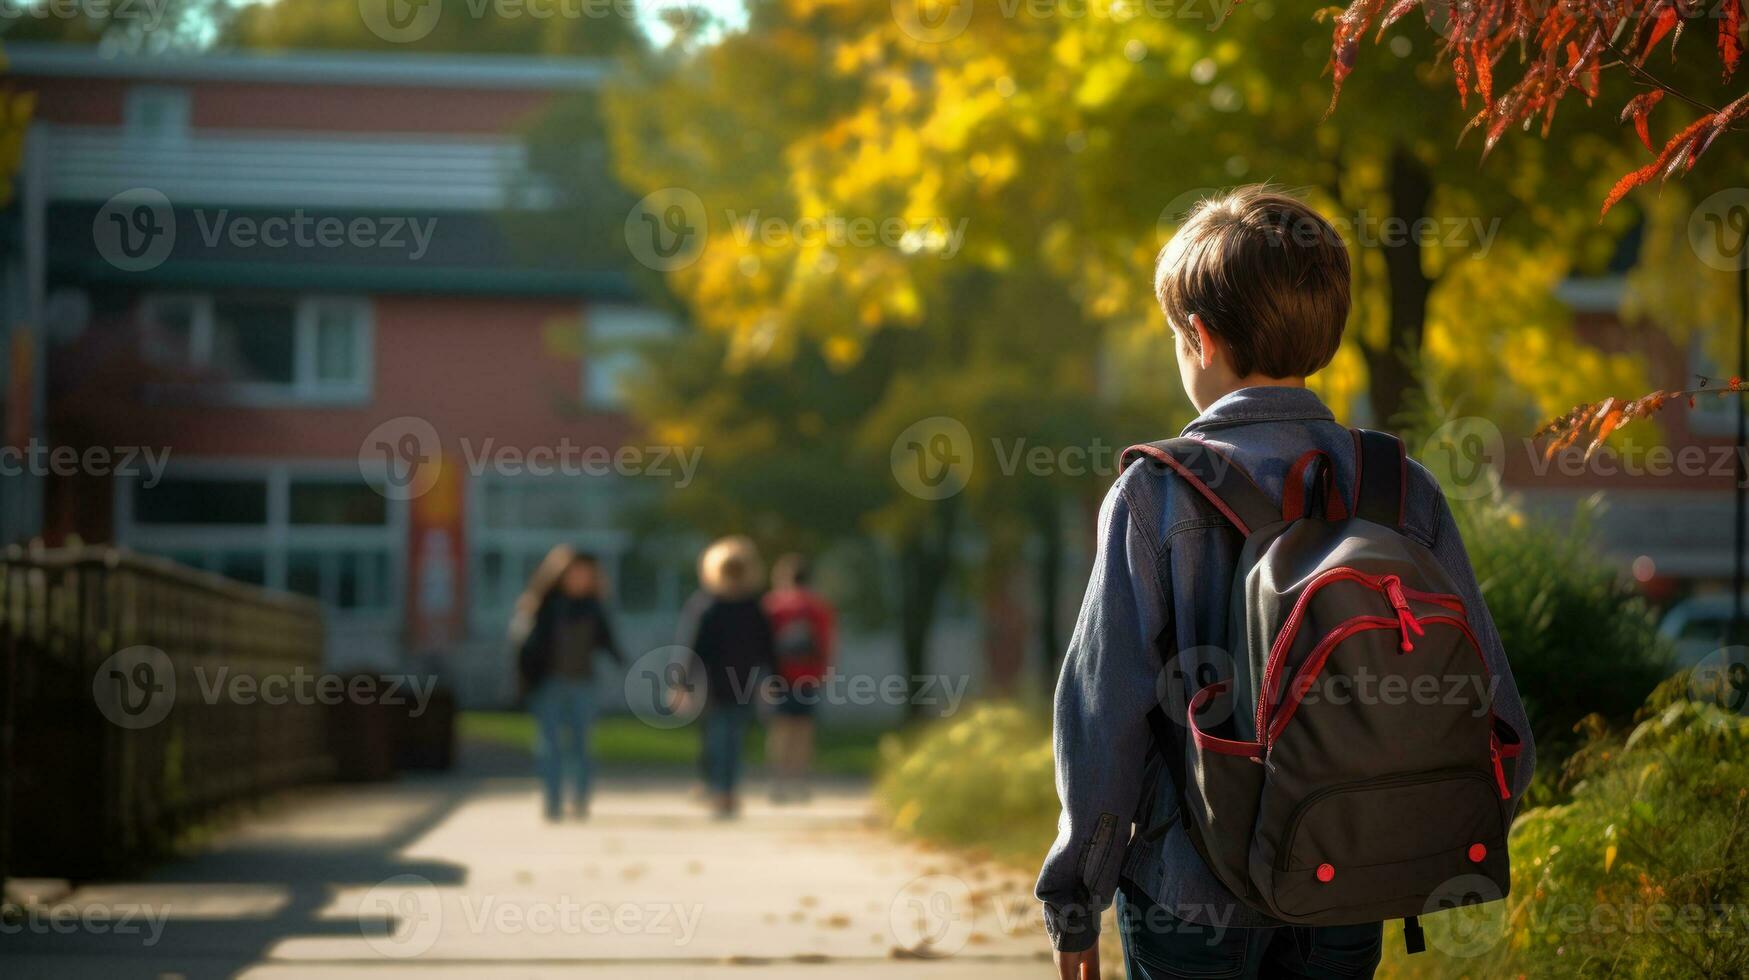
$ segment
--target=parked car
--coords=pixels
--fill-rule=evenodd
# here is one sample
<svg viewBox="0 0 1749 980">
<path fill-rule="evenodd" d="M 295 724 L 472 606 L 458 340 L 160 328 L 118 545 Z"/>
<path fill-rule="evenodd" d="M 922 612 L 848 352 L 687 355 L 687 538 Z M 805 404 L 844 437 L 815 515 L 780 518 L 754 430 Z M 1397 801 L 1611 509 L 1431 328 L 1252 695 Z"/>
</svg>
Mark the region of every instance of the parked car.
<svg viewBox="0 0 1749 980">
<path fill-rule="evenodd" d="M 1709 594 L 1691 597 L 1676 603 L 1663 616 L 1659 625 L 1659 634 L 1669 640 L 1675 648 L 1679 665 L 1686 667 L 1696 665 L 1709 654 L 1726 644 L 1725 636 L 1733 616 L 1733 603 L 1729 594 Z M 1749 616 L 1749 597 L 1745 597 L 1745 614 Z"/>
</svg>

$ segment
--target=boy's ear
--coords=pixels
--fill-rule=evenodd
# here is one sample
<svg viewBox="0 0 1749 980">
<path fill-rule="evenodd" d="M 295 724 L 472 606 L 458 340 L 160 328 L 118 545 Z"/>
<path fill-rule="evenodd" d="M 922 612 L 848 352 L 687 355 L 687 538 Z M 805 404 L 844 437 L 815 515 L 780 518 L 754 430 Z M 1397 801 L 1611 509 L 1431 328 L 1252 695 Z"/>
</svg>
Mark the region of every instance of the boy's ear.
<svg viewBox="0 0 1749 980">
<path fill-rule="evenodd" d="M 1213 366 L 1216 347 L 1216 340 L 1200 315 L 1193 313 L 1190 317 L 1190 327 L 1195 332 L 1198 342 L 1198 359 L 1200 367 L 1206 370 Z"/>
</svg>

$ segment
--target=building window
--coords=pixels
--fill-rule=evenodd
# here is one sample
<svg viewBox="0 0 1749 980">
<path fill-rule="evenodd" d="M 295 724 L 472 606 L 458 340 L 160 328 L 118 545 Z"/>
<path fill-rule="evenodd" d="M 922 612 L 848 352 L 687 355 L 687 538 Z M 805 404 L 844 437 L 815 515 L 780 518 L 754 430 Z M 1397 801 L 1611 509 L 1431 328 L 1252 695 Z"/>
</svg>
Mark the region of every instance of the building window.
<svg viewBox="0 0 1749 980">
<path fill-rule="evenodd" d="M 630 652 L 671 641 L 674 620 L 695 560 L 697 542 L 647 539 L 633 532 L 636 514 L 650 511 L 654 489 L 624 478 L 577 476 L 529 477 L 482 476 L 471 481 L 467 495 L 468 515 L 470 623 L 477 636 L 500 635 L 525 584 L 551 548 L 562 542 L 594 553 L 603 567 L 622 645 Z"/>
<path fill-rule="evenodd" d="M 1694 408 L 1688 414 L 1688 427 L 1693 434 L 1721 436 L 1735 433 L 1739 396 L 1704 396 L 1696 397 Z M 1721 369 L 1707 353 L 1701 341 L 1697 340 L 1690 345 L 1688 385 L 1698 384 L 1697 377 L 1708 377 L 1723 387 L 1733 372 Z"/>
<path fill-rule="evenodd" d="M 591 304 L 584 312 L 586 347 L 583 364 L 583 397 L 586 404 L 597 409 L 616 409 L 624 407 L 626 384 L 641 367 L 641 346 L 670 335 L 675 331 L 675 320 L 667 313 L 650 307 L 618 304 Z"/>
<path fill-rule="evenodd" d="M 187 89 L 159 86 L 137 86 L 128 90 L 125 99 L 123 114 L 124 131 L 128 139 L 137 141 L 170 142 L 186 138 L 190 127 L 190 97 Z"/>
<path fill-rule="evenodd" d="M 387 498 L 367 484 L 357 481 L 336 481 L 292 480 L 289 492 L 289 522 L 294 525 L 365 526 L 383 525 L 387 520 Z"/>
<path fill-rule="evenodd" d="M 404 513 L 347 467 L 322 464 L 192 462 L 174 465 L 164 479 L 149 488 L 136 481 L 123 497 L 116 520 L 121 540 L 128 546 L 246 582 L 299 593 L 319 600 L 337 617 L 391 618 L 400 608 L 401 547 L 405 539 Z"/>
<path fill-rule="evenodd" d="M 363 299 L 323 297 L 271 297 L 183 294 L 150 296 L 143 306 L 142 341 L 147 362 L 179 373 L 183 380 L 153 387 L 235 403 L 334 403 L 366 400 L 370 391 L 371 320 L 369 303 Z"/>
<path fill-rule="evenodd" d="M 141 484 L 135 484 L 134 520 L 147 524 L 190 525 L 258 525 L 266 523 L 268 515 L 268 485 L 266 479 L 180 479 L 166 478 L 148 490 Z"/>
<path fill-rule="evenodd" d="M 301 548 L 288 551 L 286 569 L 286 589 L 320 599 L 328 607 L 338 610 L 379 610 L 393 607 L 393 603 L 389 588 L 389 554 L 379 549 L 317 549 Z"/>
</svg>

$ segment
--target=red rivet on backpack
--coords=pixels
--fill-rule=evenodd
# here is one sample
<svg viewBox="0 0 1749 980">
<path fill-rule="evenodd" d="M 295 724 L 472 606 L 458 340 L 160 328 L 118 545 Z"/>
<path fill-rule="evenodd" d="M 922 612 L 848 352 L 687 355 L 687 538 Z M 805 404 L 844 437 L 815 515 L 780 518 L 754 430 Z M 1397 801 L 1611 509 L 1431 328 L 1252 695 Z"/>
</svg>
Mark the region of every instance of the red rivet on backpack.
<svg viewBox="0 0 1749 980">
<path fill-rule="evenodd" d="M 1486 846 L 1481 843 L 1473 843 L 1468 850 L 1468 856 L 1469 860 L 1475 863 L 1479 863 L 1483 861 L 1487 855 L 1488 851 Z"/>
<path fill-rule="evenodd" d="M 1328 863 L 1322 863 L 1317 868 L 1315 873 L 1318 881 L 1327 883 L 1333 880 L 1335 873 L 1334 867 Z"/>
</svg>

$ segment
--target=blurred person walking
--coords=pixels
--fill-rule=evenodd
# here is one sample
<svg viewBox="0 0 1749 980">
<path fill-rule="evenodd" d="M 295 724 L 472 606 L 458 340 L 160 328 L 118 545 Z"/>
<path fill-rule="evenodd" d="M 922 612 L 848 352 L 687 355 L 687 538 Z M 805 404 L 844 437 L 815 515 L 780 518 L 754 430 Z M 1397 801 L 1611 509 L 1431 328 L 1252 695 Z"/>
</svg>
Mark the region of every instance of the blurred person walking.
<svg viewBox="0 0 1749 980">
<path fill-rule="evenodd" d="M 684 696 L 697 696 L 700 684 L 704 687 L 701 720 L 701 766 L 714 811 L 719 818 L 732 818 L 740 809 L 736 792 L 742 773 L 742 756 L 747 729 L 754 713 L 754 701 L 761 679 L 774 669 L 774 635 L 761 604 L 764 569 L 755 544 L 746 536 L 731 536 L 712 543 L 701 555 L 699 569 L 701 588 L 683 607 L 678 642 L 695 653 L 694 670 L 703 674 L 688 679 Z"/>
<path fill-rule="evenodd" d="M 595 713 L 594 672 L 596 655 L 606 652 L 621 668 L 626 665 L 601 598 L 602 577 L 596 556 L 562 545 L 553 548 L 535 571 L 517 602 L 511 626 L 512 641 L 517 645 L 520 688 L 537 726 L 537 761 L 543 784 L 544 815 L 551 822 L 562 817 L 567 773 L 571 783 L 571 814 L 580 819 L 588 815 L 592 764 L 588 752 L 588 737 Z"/>
<path fill-rule="evenodd" d="M 773 590 L 766 595 L 762 603 L 775 637 L 776 670 L 779 678 L 768 731 L 767 757 L 773 767 L 772 800 L 777 803 L 808 800 L 810 793 L 808 778 L 813 756 L 816 712 L 822 696 L 823 681 L 833 662 L 836 614 L 829 603 L 810 588 L 811 566 L 804 556 L 792 553 L 780 557 L 773 569 Z"/>
</svg>

